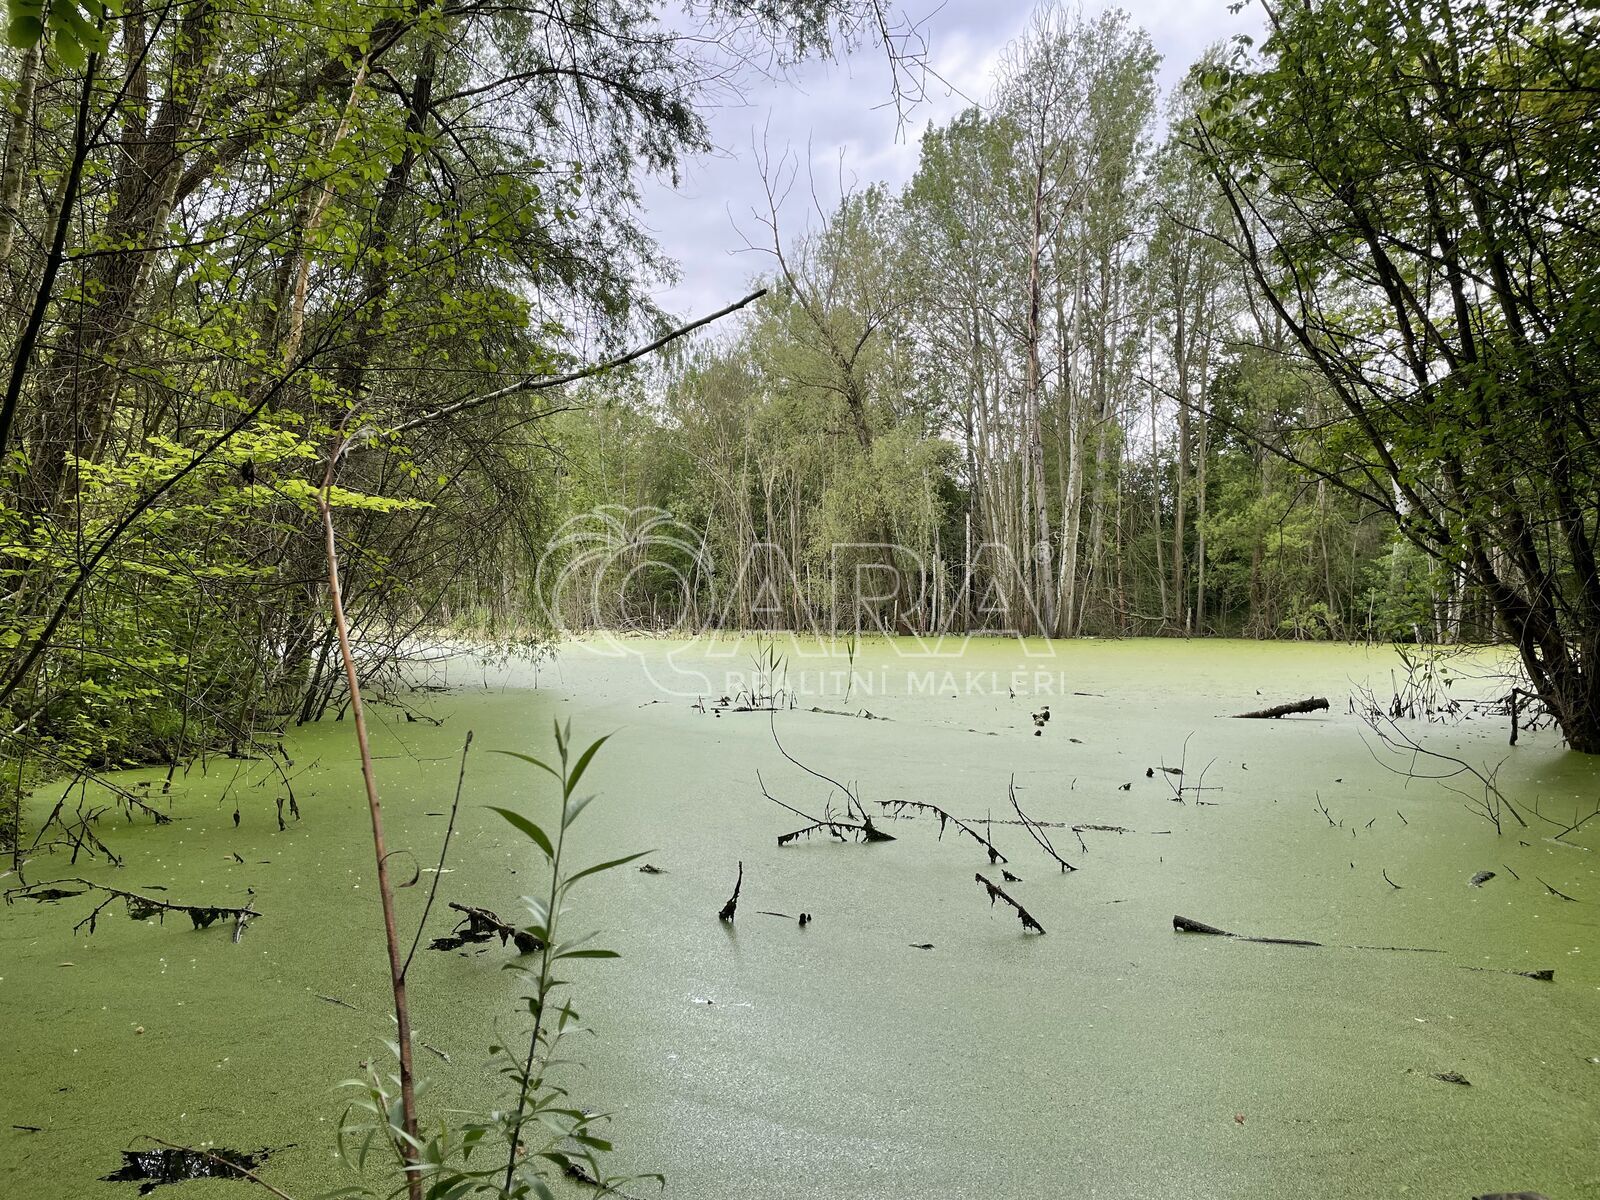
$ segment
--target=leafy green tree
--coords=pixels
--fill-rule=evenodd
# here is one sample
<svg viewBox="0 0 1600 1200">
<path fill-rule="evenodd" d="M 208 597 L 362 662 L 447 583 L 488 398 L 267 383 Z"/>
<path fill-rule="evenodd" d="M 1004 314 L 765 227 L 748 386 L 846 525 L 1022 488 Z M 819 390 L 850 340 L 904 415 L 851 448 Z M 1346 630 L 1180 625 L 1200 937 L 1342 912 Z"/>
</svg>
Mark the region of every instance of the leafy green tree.
<svg viewBox="0 0 1600 1200">
<path fill-rule="evenodd" d="M 1594 430 L 1600 273 L 1592 178 L 1600 127 L 1600 29 L 1591 4 L 1521 0 L 1328 0 L 1271 8 L 1271 34 L 1255 59 L 1243 49 L 1202 76 L 1213 96 L 1191 131 L 1233 213 L 1233 240 L 1263 304 L 1270 305 L 1341 407 L 1338 463 L 1317 466 L 1329 483 L 1390 514 L 1408 541 L 1481 587 L 1536 690 L 1575 749 L 1600 753 L 1600 586 L 1595 547 L 1600 511 L 1600 445 Z"/>
</svg>

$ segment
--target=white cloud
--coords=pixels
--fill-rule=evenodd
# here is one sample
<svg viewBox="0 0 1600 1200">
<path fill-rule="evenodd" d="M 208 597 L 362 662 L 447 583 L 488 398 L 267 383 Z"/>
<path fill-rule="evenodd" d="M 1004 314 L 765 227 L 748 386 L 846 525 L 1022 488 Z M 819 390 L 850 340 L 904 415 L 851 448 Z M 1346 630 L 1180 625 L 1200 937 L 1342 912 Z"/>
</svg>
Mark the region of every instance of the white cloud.
<svg viewBox="0 0 1600 1200">
<path fill-rule="evenodd" d="M 948 84 L 929 77 L 926 97 L 902 126 L 891 106 L 888 70 L 880 52 L 867 45 L 841 61 L 806 63 L 788 79 L 747 84 L 743 104 L 721 108 L 711 115 L 711 131 L 720 152 L 690 161 L 678 189 L 655 183 L 644 188 L 645 219 L 667 253 L 681 265 L 681 281 L 657 296 L 666 309 L 687 316 L 713 310 L 742 294 L 748 279 L 767 265 L 762 256 L 745 251 L 741 228 L 756 242 L 761 237 L 750 210 L 766 210 L 753 144 L 765 142 L 776 157 L 788 148 L 801 159 L 808 154 L 824 204 L 837 195 L 841 158 L 845 182 L 903 184 L 915 169 L 918 137 L 929 122 L 945 122 L 972 101 L 986 101 L 994 69 L 1007 45 L 1020 34 L 1034 5 L 1023 0 L 951 0 L 925 18 L 930 65 Z M 1261 27 L 1257 9 L 1229 13 L 1229 0 L 1123 0 L 1133 21 L 1147 30 L 1163 59 L 1158 78 L 1164 92 L 1171 89 L 1208 45 Z M 797 232 L 812 216 L 804 174 L 782 215 L 789 232 Z M 930 0 L 911 0 L 901 10 L 914 19 L 922 18 Z"/>
</svg>

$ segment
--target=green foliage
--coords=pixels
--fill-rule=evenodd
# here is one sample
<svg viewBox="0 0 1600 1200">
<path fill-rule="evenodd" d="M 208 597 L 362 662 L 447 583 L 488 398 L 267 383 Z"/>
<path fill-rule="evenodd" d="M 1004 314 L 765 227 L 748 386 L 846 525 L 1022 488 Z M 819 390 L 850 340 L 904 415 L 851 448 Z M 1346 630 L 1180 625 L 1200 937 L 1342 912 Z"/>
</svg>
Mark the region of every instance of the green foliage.
<svg viewBox="0 0 1600 1200">
<path fill-rule="evenodd" d="M 7 0 L 7 42 L 20 50 L 47 40 L 59 60 L 69 68 L 80 68 L 88 55 L 104 52 L 107 44 L 107 21 L 122 11 L 121 0 Z"/>
<path fill-rule="evenodd" d="M 1517 644 L 1534 689 L 1553 706 L 1573 746 L 1600 751 L 1592 646 L 1600 633 L 1600 446 L 1592 421 L 1600 346 L 1594 305 L 1600 262 L 1594 168 L 1600 136 L 1600 14 L 1585 0 L 1466 0 L 1448 5 L 1395 0 L 1330 0 L 1278 9 L 1259 55 L 1244 46 L 1198 73 L 1209 98 L 1190 131 L 1234 213 L 1235 235 L 1255 289 L 1339 406 L 1320 438 L 1325 477 L 1392 517 L 1406 540 L 1449 571 L 1453 597 L 1465 575 L 1488 597 L 1502 630 Z"/>
<path fill-rule="evenodd" d="M 593 945 L 592 936 L 567 933 L 568 901 L 576 885 L 640 859 L 643 851 L 573 869 L 569 865 L 571 828 L 595 797 L 577 789 L 608 737 L 601 737 L 579 751 L 571 740 L 570 724 L 554 726 L 556 755 L 553 763 L 523 752 L 503 751 L 554 781 L 560 791 L 553 821 L 543 823 L 519 810 L 491 808 L 528 842 L 550 883 L 545 894 L 523 897 L 531 919 L 520 931 L 538 942 L 530 963 L 520 959 L 506 966 L 528 988 L 517 1005 L 532 1021 L 521 1042 L 491 1045 L 491 1068 L 508 1090 L 505 1104 L 488 1112 L 442 1122 L 414 1140 L 405 1133 L 398 1077 L 377 1074 L 346 1084 L 360 1092 L 341 1122 L 339 1153 L 349 1167 L 362 1174 L 380 1157 L 387 1182 L 353 1187 L 345 1194 L 368 1197 L 405 1192 L 405 1146 L 410 1145 L 428 1200 L 473 1196 L 494 1197 L 499 1200 L 552 1199 L 557 1181 L 576 1176 L 608 1189 L 649 1178 L 665 1185 L 660 1175 L 608 1176 L 602 1165 L 613 1146 L 602 1134 L 607 1118 L 574 1105 L 563 1081 L 562 1046 L 579 1033 L 590 1033 L 567 994 L 570 986 L 559 963 L 618 957 L 614 951 Z"/>
</svg>

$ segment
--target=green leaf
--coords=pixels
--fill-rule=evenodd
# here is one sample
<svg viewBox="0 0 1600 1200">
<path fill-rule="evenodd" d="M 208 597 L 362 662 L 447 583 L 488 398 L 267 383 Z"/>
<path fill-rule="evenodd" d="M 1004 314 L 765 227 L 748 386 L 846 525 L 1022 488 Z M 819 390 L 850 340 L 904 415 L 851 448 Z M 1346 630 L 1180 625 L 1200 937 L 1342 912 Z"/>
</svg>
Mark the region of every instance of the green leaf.
<svg viewBox="0 0 1600 1200">
<path fill-rule="evenodd" d="M 548 924 L 549 912 L 546 901 L 541 898 L 533 896 L 523 896 L 522 899 L 533 918 L 536 925 L 542 927 Z"/>
<path fill-rule="evenodd" d="M 550 839 L 538 825 L 521 814 L 509 809 L 489 805 L 491 810 L 501 815 L 505 820 L 527 836 L 537 844 L 548 858 L 554 859 L 554 850 Z"/>
<path fill-rule="evenodd" d="M 565 792 L 569 797 L 574 790 L 596 753 L 611 735 L 607 734 L 601 737 L 594 742 L 584 751 L 568 774 L 565 781 Z"/>
<path fill-rule="evenodd" d="M 561 773 L 550 765 L 528 754 L 507 750 L 497 750 L 493 753 L 503 754 L 521 760 L 545 771 L 555 778 L 561 779 Z"/>
<path fill-rule="evenodd" d="M 43 36 L 44 27 L 38 16 L 19 12 L 13 15 L 7 26 L 6 37 L 9 44 L 17 49 L 27 49 L 37 44 Z"/>
<path fill-rule="evenodd" d="M 563 828 L 570 827 L 575 821 L 580 812 L 597 797 L 594 792 L 569 801 L 564 810 L 562 820 Z"/>
</svg>

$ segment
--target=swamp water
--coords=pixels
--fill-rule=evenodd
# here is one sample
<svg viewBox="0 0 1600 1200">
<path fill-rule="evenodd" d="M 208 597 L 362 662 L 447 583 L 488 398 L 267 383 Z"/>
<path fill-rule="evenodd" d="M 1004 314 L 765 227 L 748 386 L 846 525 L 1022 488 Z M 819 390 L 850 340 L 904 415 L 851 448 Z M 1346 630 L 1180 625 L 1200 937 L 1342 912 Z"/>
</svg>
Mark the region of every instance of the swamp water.
<svg viewBox="0 0 1600 1200">
<path fill-rule="evenodd" d="M 1019 883 L 1004 885 L 1049 931 L 1031 936 L 972 877 L 1000 878 L 979 846 L 928 817 L 880 821 L 893 843 L 775 842 L 803 822 L 762 798 L 759 786 L 811 813 L 829 790 L 778 754 L 766 714 L 702 711 L 752 671 L 749 655 L 640 639 L 613 658 L 573 645 L 542 665 L 449 663 L 451 691 L 422 701 L 439 726 L 384 717 L 375 742 L 391 843 L 434 865 L 467 729 L 476 733 L 458 832 L 427 938 L 450 932 L 453 900 L 523 919 L 517 896 L 540 888 L 526 845 L 485 804 L 550 812 L 544 778 L 493 748 L 549 753 L 551 718 L 571 719 L 577 741 L 616 731 L 584 783 L 602 794 L 576 828 L 579 863 L 646 848 L 658 876 L 624 868 L 579 891 L 573 926 L 597 928 L 622 959 L 578 968 L 575 1002 L 601 1036 L 578 1043 L 589 1066 L 568 1081 L 578 1103 L 615 1112 L 613 1171 L 665 1172 L 670 1196 L 706 1199 L 1106 1196 L 1115 1200 L 1442 1197 L 1527 1189 L 1561 1200 L 1600 1196 L 1600 882 L 1594 877 L 1600 818 L 1558 843 L 1550 835 L 1596 807 L 1600 763 L 1563 752 L 1547 730 L 1508 750 L 1504 720 L 1401 724 L 1430 747 L 1491 767 L 1532 826 L 1496 829 L 1438 782 L 1408 781 L 1375 761 L 1365 724 L 1345 710 L 1354 684 L 1390 695 L 1391 650 L 1227 642 L 972 643 L 957 657 L 907 659 L 904 644 L 864 643 L 851 696 L 842 696 L 846 658 L 789 657 L 799 705 L 775 719 L 785 749 L 863 796 L 931 802 L 965 819 L 1009 818 L 1008 779 L 1031 818 L 1128 829 L 1047 832 L 1078 871 L 1064 875 L 1016 825 L 992 827 Z M 173 790 L 170 825 L 108 821 L 101 832 L 125 866 L 37 858 L 29 882 L 82 877 L 180 902 L 255 906 L 262 915 L 234 945 L 228 921 L 198 932 L 180 915 L 134 922 L 109 907 L 92 936 L 72 933 L 94 896 L 0 909 L 0 1197 L 133 1197 L 135 1184 L 102 1182 L 147 1135 L 187 1145 L 274 1149 L 263 1176 L 301 1200 L 350 1181 L 330 1152 L 349 1079 L 391 1034 L 381 928 L 351 726 L 331 723 L 290 737 L 301 819 L 277 831 L 275 777 L 260 764 L 213 760 Z M 417 955 L 412 991 L 425 1114 L 493 1103 L 485 1046 L 517 1023 L 498 941 Z M 1276 721 L 1229 721 L 1228 714 L 1313 695 L 1329 697 L 1331 712 Z M 1315 939 L 1316 949 L 1174 933 L 1174 913 L 1249 935 Z M 251 1183 L 207 1179 L 175 1185 L 188 1200 L 245 1195 Z M 742 860 L 745 880 L 735 925 L 716 920 Z M 409 928 L 432 877 L 399 894 Z M 1172 800 L 1178 764 L 1209 790 Z M 1494 685 L 1462 678 L 1457 692 L 1485 694 Z M 813 914 L 808 927 L 760 911 Z M 1554 983 L 1507 974 L 1551 968 Z M 1492 670 L 1488 653 L 1460 669 Z"/>
</svg>

